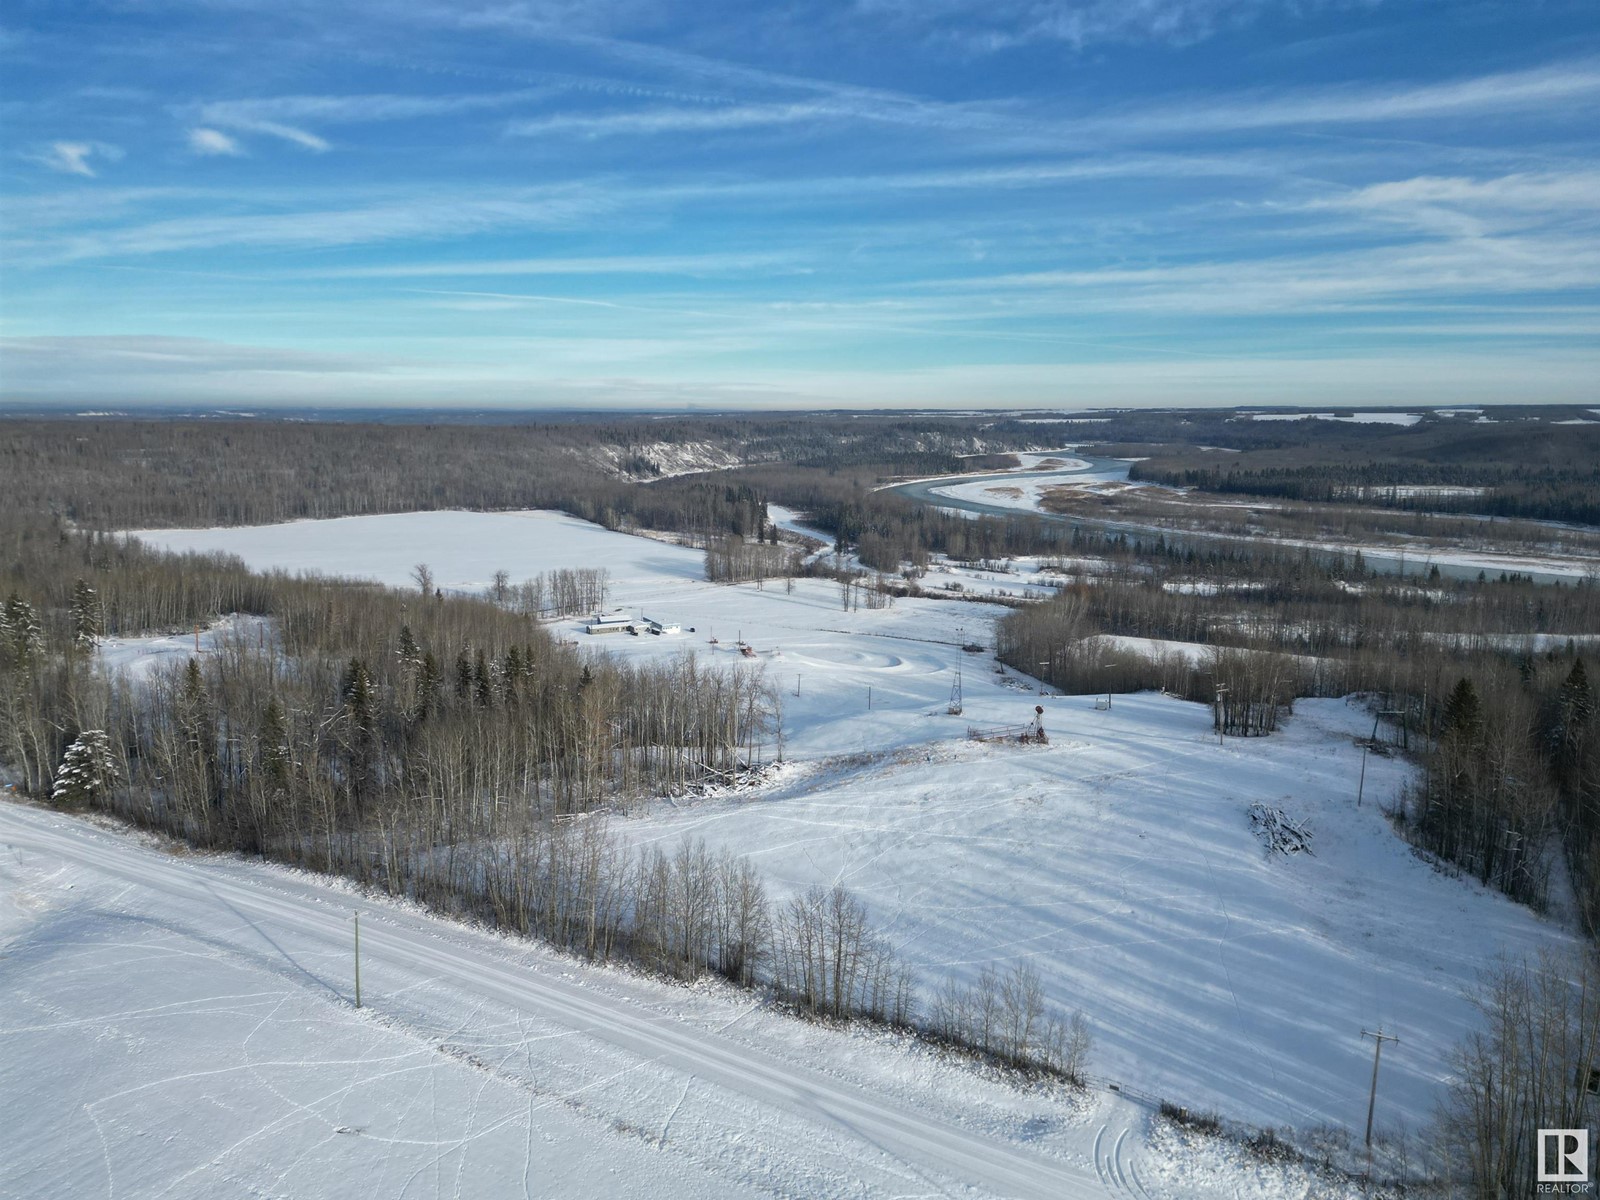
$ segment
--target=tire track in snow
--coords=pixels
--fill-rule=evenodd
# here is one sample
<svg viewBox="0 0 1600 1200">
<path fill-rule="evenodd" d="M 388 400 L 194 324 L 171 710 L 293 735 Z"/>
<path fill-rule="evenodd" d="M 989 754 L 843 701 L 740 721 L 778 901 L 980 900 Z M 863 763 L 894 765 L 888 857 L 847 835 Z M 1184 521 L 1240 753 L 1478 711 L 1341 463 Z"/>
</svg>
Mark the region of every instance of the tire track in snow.
<svg viewBox="0 0 1600 1200">
<path fill-rule="evenodd" d="M 875 1148 L 921 1177 L 930 1172 L 994 1194 L 1042 1200 L 1085 1200 L 1106 1196 L 1111 1189 L 1097 1165 L 1096 1178 L 1069 1164 L 975 1132 L 756 1049 L 725 1041 L 714 1033 L 640 1010 L 629 1001 L 509 964 L 495 953 L 492 939 L 444 921 L 397 909 L 385 909 L 382 923 L 363 947 L 363 963 L 441 976 L 455 988 L 540 1017 L 602 1043 L 634 1060 L 632 1071 L 656 1065 L 696 1076 L 703 1084 L 738 1095 L 792 1125 L 797 1119 Z M 194 913 L 209 905 L 246 911 L 275 928 L 342 952 L 349 937 L 344 911 L 349 895 L 308 881 L 299 887 L 311 900 L 297 900 L 261 880 L 228 869 L 228 863 L 163 856 L 76 821 L 0 804 L 0 826 L 7 841 L 41 849 L 185 902 Z M 459 1139 L 440 1139 L 457 1147 L 485 1132 L 480 1128 Z"/>
</svg>

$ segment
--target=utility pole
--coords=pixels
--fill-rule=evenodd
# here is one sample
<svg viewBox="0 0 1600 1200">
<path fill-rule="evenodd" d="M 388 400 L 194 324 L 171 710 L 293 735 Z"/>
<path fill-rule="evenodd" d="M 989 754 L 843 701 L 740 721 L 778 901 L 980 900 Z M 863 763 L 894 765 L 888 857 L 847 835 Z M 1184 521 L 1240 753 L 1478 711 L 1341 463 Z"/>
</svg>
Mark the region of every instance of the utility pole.
<svg viewBox="0 0 1600 1200">
<path fill-rule="evenodd" d="M 1380 1026 L 1376 1032 L 1362 1030 L 1362 1038 L 1371 1037 L 1375 1040 L 1374 1064 L 1369 1099 L 1369 1109 L 1367 1117 L 1365 1142 L 1369 1152 L 1369 1165 L 1371 1147 L 1376 1091 L 1382 1043 L 1386 1041 L 1399 1042 L 1398 1036 L 1384 1034 Z"/>
<path fill-rule="evenodd" d="M 354 917 L 354 945 L 355 955 L 354 959 L 355 971 L 354 979 L 355 983 L 355 1005 L 356 1009 L 361 1009 L 360 954 L 359 925 L 359 912 L 355 912 Z"/>
<path fill-rule="evenodd" d="M 1219 747 L 1223 746 L 1224 730 L 1223 697 L 1230 689 L 1225 686 L 1219 686 L 1216 690 L 1216 719 Z"/>
</svg>

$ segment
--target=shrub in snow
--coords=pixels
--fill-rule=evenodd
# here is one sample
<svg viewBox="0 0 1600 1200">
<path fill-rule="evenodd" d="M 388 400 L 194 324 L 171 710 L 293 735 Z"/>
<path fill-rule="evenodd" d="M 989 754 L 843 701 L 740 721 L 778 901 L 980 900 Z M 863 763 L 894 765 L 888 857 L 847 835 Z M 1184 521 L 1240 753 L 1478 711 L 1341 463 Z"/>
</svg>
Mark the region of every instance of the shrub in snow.
<svg viewBox="0 0 1600 1200">
<path fill-rule="evenodd" d="M 103 730 L 84 730 L 68 748 L 56 777 L 52 793 L 52 802 L 60 804 L 86 804 L 110 790 L 117 783 L 118 773 L 109 737 Z"/>
<path fill-rule="evenodd" d="M 1066 1016 L 1048 1007 L 1040 977 L 1031 963 L 1021 962 L 1002 974 L 991 966 L 983 969 L 975 986 L 968 988 L 949 980 L 936 996 L 928 1027 L 940 1039 L 1023 1070 L 1041 1069 L 1081 1082 L 1091 1047 L 1091 1033 L 1081 1012 Z"/>
</svg>

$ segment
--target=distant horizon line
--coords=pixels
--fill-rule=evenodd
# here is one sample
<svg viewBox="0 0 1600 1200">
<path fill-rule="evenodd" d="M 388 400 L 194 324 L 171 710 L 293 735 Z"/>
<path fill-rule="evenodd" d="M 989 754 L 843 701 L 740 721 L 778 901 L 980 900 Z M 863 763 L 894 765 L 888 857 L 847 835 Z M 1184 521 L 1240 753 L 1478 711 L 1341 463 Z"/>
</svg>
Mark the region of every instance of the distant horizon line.
<svg viewBox="0 0 1600 1200">
<path fill-rule="evenodd" d="M 1057 405 L 987 407 L 983 405 L 771 408 L 763 406 L 708 407 L 699 405 L 601 408 L 561 405 L 497 404 L 462 406 L 414 403 L 327 405 L 286 404 L 239 407 L 226 405 L 138 403 L 116 407 L 97 407 L 65 402 L 17 402 L 0 399 L 0 420 L 35 419 L 126 420 L 196 418 L 223 420 L 322 420 L 391 418 L 413 420 L 432 417 L 443 421 L 518 417 L 591 419 L 695 417 L 894 416 L 982 416 L 1073 417 L 1198 412 L 1314 415 L 1321 412 L 1342 413 L 1447 414 L 1485 411 L 1534 413 L 1566 410 L 1600 415 L 1600 399 L 1592 402 L 1483 401 L 1470 404 L 1409 405 L 1376 403 L 1139 405 L 1068 407 Z"/>
</svg>

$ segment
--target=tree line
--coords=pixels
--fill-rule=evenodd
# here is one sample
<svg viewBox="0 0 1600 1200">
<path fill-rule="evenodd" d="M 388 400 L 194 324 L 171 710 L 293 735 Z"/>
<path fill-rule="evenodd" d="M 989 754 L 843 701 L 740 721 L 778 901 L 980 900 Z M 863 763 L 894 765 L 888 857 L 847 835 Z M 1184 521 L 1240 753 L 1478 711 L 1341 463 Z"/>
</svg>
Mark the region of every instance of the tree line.
<svg viewBox="0 0 1600 1200">
<path fill-rule="evenodd" d="M 1490 427 L 1431 421 L 1414 428 L 1350 427 L 1328 430 L 1328 422 L 1274 422 L 1280 429 L 1244 441 L 1237 430 L 1220 431 L 1218 444 L 1242 449 L 1240 454 L 1218 454 L 1197 450 L 1194 445 L 1160 448 L 1132 468 L 1131 478 L 1223 493 L 1320 503 L 1356 501 L 1391 509 L 1462 513 L 1600 525 L 1600 427 L 1571 423 L 1557 427 L 1542 421 L 1500 420 Z"/>
</svg>

